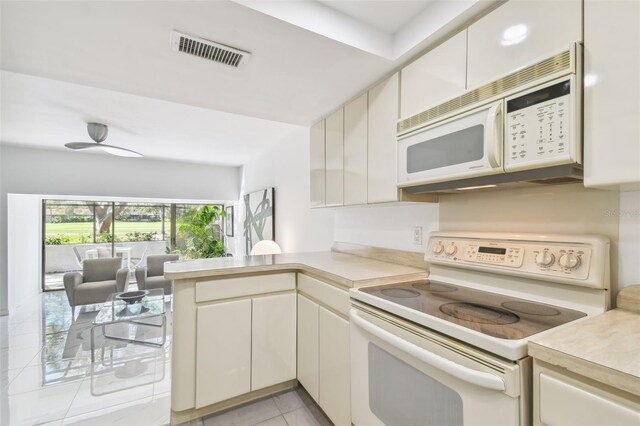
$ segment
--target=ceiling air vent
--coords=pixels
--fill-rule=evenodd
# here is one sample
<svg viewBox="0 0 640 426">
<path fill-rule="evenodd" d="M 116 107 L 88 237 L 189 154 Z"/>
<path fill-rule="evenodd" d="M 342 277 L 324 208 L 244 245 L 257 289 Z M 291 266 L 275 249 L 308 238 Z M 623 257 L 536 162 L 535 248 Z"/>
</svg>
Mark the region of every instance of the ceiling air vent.
<svg viewBox="0 0 640 426">
<path fill-rule="evenodd" d="M 248 61 L 251 55 L 250 53 L 208 40 L 174 31 L 171 34 L 171 45 L 173 50 L 216 62 L 237 68 Z"/>
</svg>

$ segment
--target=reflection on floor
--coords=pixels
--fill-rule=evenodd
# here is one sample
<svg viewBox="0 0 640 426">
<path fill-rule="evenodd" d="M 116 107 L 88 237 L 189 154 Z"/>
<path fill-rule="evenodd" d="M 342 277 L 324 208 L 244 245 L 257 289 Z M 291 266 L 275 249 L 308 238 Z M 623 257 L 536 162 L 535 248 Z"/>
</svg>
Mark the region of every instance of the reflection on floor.
<svg viewBox="0 0 640 426">
<path fill-rule="evenodd" d="M 167 306 L 167 341 L 163 348 L 153 348 L 104 339 L 98 331 L 96 335 L 96 363 L 90 362 L 90 326 L 99 306 L 89 306 L 80 310 L 74 322 L 71 317 L 71 311 L 64 292 L 47 292 L 19 308 L 8 317 L 0 317 L 0 425 L 67 424 L 148 424 L 161 425 L 169 423 L 170 398 L 171 326 L 170 301 Z M 160 328 L 118 324 L 110 333 L 121 335 L 127 334 L 153 341 L 161 341 Z"/>
<path fill-rule="evenodd" d="M 172 326 L 170 301 L 167 302 L 167 340 L 163 348 L 154 348 L 105 339 L 96 333 L 96 363 L 90 362 L 90 326 L 100 306 L 88 306 L 76 313 L 76 320 L 72 321 L 71 312 L 65 293 L 57 291 L 44 293 L 21 306 L 8 317 L 0 317 L 0 425 L 59 425 L 74 424 L 97 425 L 107 424 L 146 425 L 168 425 L 170 417 L 171 334 Z M 283 426 L 331 425 L 330 421 L 302 388 L 293 390 L 193 422 L 197 425 Z M 139 327 L 120 324 L 107 332 L 146 340 L 161 341 L 161 329 L 153 327 Z"/>
<path fill-rule="evenodd" d="M 46 290 L 60 290 L 64 289 L 63 277 L 66 272 L 58 272 L 56 273 L 46 273 L 44 277 L 44 284 Z"/>
</svg>

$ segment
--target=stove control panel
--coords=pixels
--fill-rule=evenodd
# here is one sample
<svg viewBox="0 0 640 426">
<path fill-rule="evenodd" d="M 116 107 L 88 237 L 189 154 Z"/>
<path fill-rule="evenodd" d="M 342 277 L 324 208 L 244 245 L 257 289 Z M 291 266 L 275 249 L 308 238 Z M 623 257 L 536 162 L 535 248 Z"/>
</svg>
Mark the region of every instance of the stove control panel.
<svg viewBox="0 0 640 426">
<path fill-rule="evenodd" d="M 463 259 L 472 262 L 500 265 L 510 267 L 520 267 L 523 262 L 524 248 L 520 246 L 501 244 L 503 245 L 494 244 L 480 244 L 468 243 L 465 252 Z"/>
<path fill-rule="evenodd" d="M 591 247 L 587 244 L 538 241 L 500 241 L 432 236 L 429 240 L 425 260 L 435 263 L 457 265 L 479 269 L 516 270 L 528 275 L 556 277 L 561 277 L 578 280 L 588 279 L 592 253 Z"/>
</svg>

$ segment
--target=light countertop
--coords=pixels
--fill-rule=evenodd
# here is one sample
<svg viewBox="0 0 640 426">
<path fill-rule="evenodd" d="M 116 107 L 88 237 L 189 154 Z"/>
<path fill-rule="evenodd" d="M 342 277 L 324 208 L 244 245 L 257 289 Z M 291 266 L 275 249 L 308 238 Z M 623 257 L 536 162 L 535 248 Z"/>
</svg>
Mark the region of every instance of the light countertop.
<svg viewBox="0 0 640 426">
<path fill-rule="evenodd" d="M 640 396 L 640 314 L 622 309 L 615 309 L 596 316 L 567 325 L 530 340 L 528 344 L 529 355 L 542 361 L 565 368 L 578 374 Z"/>
<path fill-rule="evenodd" d="M 427 271 L 424 269 L 376 260 L 349 254 L 327 251 L 325 252 L 291 253 L 275 255 L 249 256 L 203 259 L 166 263 L 165 268 L 165 277 L 174 280 L 223 277 L 231 277 L 235 275 L 242 275 L 290 271 L 306 273 L 335 283 L 345 287 L 356 287 L 372 285 L 380 285 L 427 278 Z"/>
</svg>

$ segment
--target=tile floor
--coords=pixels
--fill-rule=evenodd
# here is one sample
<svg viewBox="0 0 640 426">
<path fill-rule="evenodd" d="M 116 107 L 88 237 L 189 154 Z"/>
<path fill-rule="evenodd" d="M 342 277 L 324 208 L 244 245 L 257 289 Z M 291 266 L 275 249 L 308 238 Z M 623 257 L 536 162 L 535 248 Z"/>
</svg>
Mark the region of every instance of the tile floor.
<svg viewBox="0 0 640 426">
<path fill-rule="evenodd" d="M 76 313 L 77 319 L 72 323 L 70 309 L 64 292 L 48 292 L 21 306 L 8 316 L 0 317 L 0 425 L 73 424 L 146 424 L 161 425 L 169 423 L 170 404 L 171 316 L 167 316 L 167 341 L 163 349 L 134 345 L 103 339 L 98 333 L 96 337 L 96 363 L 90 362 L 90 326 L 99 306 L 91 306 Z M 109 332 L 157 341 L 161 338 L 159 328 L 118 325 Z"/>
<path fill-rule="evenodd" d="M 64 292 L 57 291 L 42 294 L 16 309 L 10 316 L 0 317 L 0 425 L 62 425 L 73 424 L 96 425 L 168 425 L 170 416 L 171 353 L 171 328 L 170 301 L 167 307 L 167 340 L 164 348 L 153 348 L 103 339 L 98 333 L 96 340 L 96 362 L 90 362 L 90 326 L 99 306 L 90 306 L 76 313 L 77 319 L 72 322 L 70 309 Z M 331 425 L 330 421 L 301 387 L 235 409 L 194 421 L 193 425 L 284 426 Z M 153 340 L 160 339 L 160 329 L 152 327 L 119 326 L 109 332 Z"/>
<path fill-rule="evenodd" d="M 192 422 L 191 425 L 206 426 L 331 426 L 331 422 L 302 387 L 281 393 L 272 397 L 268 397 L 255 402 Z"/>
</svg>

